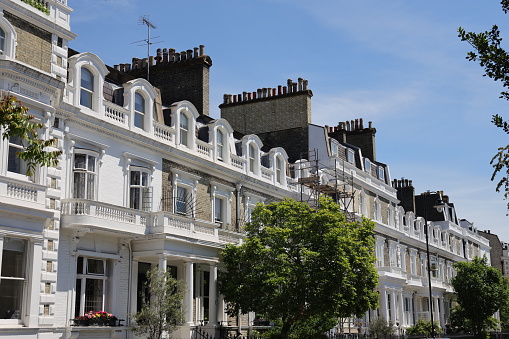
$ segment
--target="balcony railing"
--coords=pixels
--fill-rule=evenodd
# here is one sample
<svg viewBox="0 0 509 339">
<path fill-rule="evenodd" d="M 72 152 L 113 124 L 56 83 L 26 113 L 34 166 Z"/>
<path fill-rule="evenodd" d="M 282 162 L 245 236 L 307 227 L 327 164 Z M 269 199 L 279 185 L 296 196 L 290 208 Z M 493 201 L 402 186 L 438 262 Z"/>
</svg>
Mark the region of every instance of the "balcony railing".
<svg viewBox="0 0 509 339">
<path fill-rule="evenodd" d="M 62 201 L 62 224 L 65 224 L 72 228 L 79 225 L 92 225 L 92 227 L 109 231 L 113 231 L 125 233 L 140 234 L 145 234 L 146 227 L 150 214 L 147 212 L 118 206 L 100 202 L 82 199 L 66 199 Z"/>
<path fill-rule="evenodd" d="M 175 129 L 172 128 L 154 121 L 154 132 L 155 136 L 168 142 L 173 143 L 174 143 L 176 133 Z"/>
<path fill-rule="evenodd" d="M 104 99 L 105 117 L 113 121 L 122 125 L 126 125 L 128 124 L 128 120 L 130 113 L 130 111 L 120 106 L 110 102 Z"/>
<path fill-rule="evenodd" d="M 36 184 L 28 181 L 15 179 L 15 178 L 4 177 L 0 177 L 0 197 L 3 196 L 15 199 L 19 201 L 23 201 L 26 207 L 31 207 L 25 204 L 38 204 L 38 208 L 45 208 L 45 197 L 46 187 L 42 185 Z M 32 207 L 36 208 L 35 205 Z"/>
<path fill-rule="evenodd" d="M 199 139 L 196 139 L 196 144 L 198 153 L 202 154 L 210 158 L 212 155 L 212 147 L 214 146 Z"/>
</svg>

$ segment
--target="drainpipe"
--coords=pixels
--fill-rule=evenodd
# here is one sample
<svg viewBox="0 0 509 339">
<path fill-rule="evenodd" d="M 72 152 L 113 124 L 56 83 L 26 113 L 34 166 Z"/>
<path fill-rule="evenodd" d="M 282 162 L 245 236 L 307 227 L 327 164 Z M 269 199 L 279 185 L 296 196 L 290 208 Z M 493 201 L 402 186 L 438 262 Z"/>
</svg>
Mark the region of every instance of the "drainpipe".
<svg viewBox="0 0 509 339">
<path fill-rule="evenodd" d="M 240 218 L 240 197 L 241 197 L 240 193 L 242 186 L 242 184 L 241 183 L 237 183 L 236 186 L 236 231 L 239 232 L 240 230 L 241 219 Z"/>
</svg>

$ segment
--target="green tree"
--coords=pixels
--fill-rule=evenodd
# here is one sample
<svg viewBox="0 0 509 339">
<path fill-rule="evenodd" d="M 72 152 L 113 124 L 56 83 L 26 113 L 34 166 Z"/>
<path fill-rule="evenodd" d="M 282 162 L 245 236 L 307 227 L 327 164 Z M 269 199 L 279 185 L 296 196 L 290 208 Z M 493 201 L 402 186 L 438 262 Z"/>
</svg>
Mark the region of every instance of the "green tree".
<svg viewBox="0 0 509 339">
<path fill-rule="evenodd" d="M 387 322 L 383 317 L 376 317 L 370 321 L 368 325 L 368 329 L 370 336 L 376 338 L 380 338 L 389 337 L 395 334 L 396 329 L 393 324 L 392 321 Z"/>
<path fill-rule="evenodd" d="M 472 262 L 458 262 L 454 264 L 458 274 L 451 281 L 454 288 L 459 307 L 454 310 L 455 318 L 465 318 L 463 326 L 470 326 L 469 330 L 475 334 L 487 333 L 485 332 L 494 326 L 493 314 L 506 305 L 509 301 L 509 289 L 508 280 L 502 276 L 501 272 L 495 268 L 488 265 L 486 256 L 482 258 L 476 257 Z"/>
<path fill-rule="evenodd" d="M 416 324 L 411 326 L 406 330 L 406 334 L 411 335 L 430 335 L 432 331 L 431 321 L 427 322 L 428 321 L 419 320 Z M 441 334 L 443 332 L 442 331 L 438 322 L 439 321 L 435 321 L 433 329 L 437 334 Z"/>
<path fill-rule="evenodd" d="M 137 335 L 146 335 L 146 339 L 161 339 L 164 333 L 170 334 L 180 325 L 184 322 L 184 310 L 182 302 L 185 291 L 185 283 L 176 279 L 171 276 L 170 272 L 165 272 L 154 267 L 147 272 L 147 280 L 145 284 L 148 287 L 149 295 L 142 295 L 142 309 L 130 317 L 136 322 L 129 327 Z"/>
<path fill-rule="evenodd" d="M 465 31 L 462 27 L 458 28 L 459 37 L 463 41 L 467 41 L 475 50 L 467 53 L 467 60 L 479 62 L 480 66 L 484 68 L 484 75 L 489 77 L 496 81 L 500 81 L 504 89 L 501 93 L 500 98 L 509 100 L 509 92 L 505 89 L 509 89 L 509 53 L 501 46 L 502 40 L 499 29 L 497 25 L 493 25 L 491 30 L 479 33 Z M 491 179 L 493 181 L 498 175 L 502 175 L 496 186 L 497 193 L 503 190 L 505 199 L 509 199 L 509 144 L 499 148 L 497 153 L 493 157 L 490 163 L 494 169 Z M 494 125 L 502 129 L 505 133 L 509 134 L 509 121 L 503 119 L 501 115 L 496 114 L 492 116 L 492 121 Z M 502 9 L 505 13 L 509 13 L 509 0 L 501 0 Z"/>
<path fill-rule="evenodd" d="M 37 166 L 56 166 L 58 163 L 58 158 L 61 154 L 61 151 L 46 151 L 45 148 L 55 145 L 56 140 L 52 139 L 44 140 L 38 136 L 38 131 L 45 125 L 33 121 L 34 116 L 28 114 L 28 108 L 22 105 L 15 96 L 9 95 L 0 99 L 0 126 L 3 130 L 2 137 L 4 140 L 12 137 L 16 137 L 22 140 L 24 147 L 23 151 L 17 152 L 17 156 L 27 162 L 27 175 L 33 175 Z"/>
<path fill-rule="evenodd" d="M 332 318 L 347 317 L 351 315 L 360 315 L 369 309 L 377 306 L 377 294 L 373 291 L 379 281 L 374 265 L 374 223 L 367 219 L 356 222 L 347 222 L 338 205 L 329 198 L 320 198 L 318 210 L 313 209 L 304 203 L 288 199 L 267 205 L 258 205 L 253 212 L 251 221 L 246 227 L 246 239 L 240 246 L 228 245 L 222 252 L 223 260 L 226 270 L 219 272 L 218 287 L 227 302 L 227 312 L 231 315 L 252 311 L 262 315 L 267 319 L 281 323 L 280 337 L 289 338 L 292 330 L 296 330 L 296 324 L 305 324 L 309 319 L 324 317 Z"/>
</svg>

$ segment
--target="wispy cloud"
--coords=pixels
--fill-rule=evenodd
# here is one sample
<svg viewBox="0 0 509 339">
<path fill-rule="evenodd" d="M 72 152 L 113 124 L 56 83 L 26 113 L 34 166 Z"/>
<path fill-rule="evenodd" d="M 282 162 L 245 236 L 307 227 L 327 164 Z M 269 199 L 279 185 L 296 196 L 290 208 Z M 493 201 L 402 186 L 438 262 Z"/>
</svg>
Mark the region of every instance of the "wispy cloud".
<svg viewBox="0 0 509 339">
<path fill-rule="evenodd" d="M 363 90 L 343 92 L 336 94 L 322 95 L 318 94 L 313 103 L 313 122 L 320 125 L 331 124 L 330 118 L 332 114 L 336 114 L 346 118 L 350 117 L 354 118 L 361 117 L 365 119 L 372 119 L 401 114 L 407 110 L 418 101 L 418 92 L 416 89 L 406 88 L 405 89 L 387 90 Z"/>
</svg>

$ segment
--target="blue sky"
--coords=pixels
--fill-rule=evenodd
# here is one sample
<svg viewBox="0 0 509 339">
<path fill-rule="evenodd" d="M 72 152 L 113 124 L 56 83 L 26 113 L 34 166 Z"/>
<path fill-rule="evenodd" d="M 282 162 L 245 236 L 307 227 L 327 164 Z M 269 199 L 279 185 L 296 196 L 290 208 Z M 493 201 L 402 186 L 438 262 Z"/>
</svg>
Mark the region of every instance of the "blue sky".
<svg viewBox="0 0 509 339">
<path fill-rule="evenodd" d="M 376 128 L 377 160 L 389 164 L 392 178 L 404 177 L 413 181 L 417 193 L 429 190 L 443 190 L 456 205 L 458 217 L 472 221 L 481 230 L 489 229 L 504 241 L 509 241 L 509 232 L 506 202 L 490 180 L 492 170 L 489 161 L 499 147 L 508 143 L 508 136 L 491 124 L 491 115 L 497 113 L 509 119 L 509 103 L 498 98 L 502 86 L 483 76 L 481 67 L 464 59 L 470 46 L 457 38 L 457 28 L 461 26 L 472 31 L 486 30 L 497 23 L 509 41 L 509 15 L 504 15 L 497 0 L 391 1 L 301 0 L 189 0 L 185 1 L 127 0 L 68 0 L 73 10 L 71 28 L 79 37 L 69 45 L 78 51 L 95 53 L 108 65 L 131 62 L 132 57 L 146 57 L 147 49 L 131 43 L 146 38 L 146 27 L 139 24 L 139 17 L 146 14 L 157 27 L 152 33 L 161 43 L 152 46 L 151 54 L 155 56 L 156 48 L 174 48 L 180 52 L 203 44 L 213 63 L 210 80 L 210 116 L 219 117 L 219 107 L 224 93 L 234 94 L 285 84 L 287 79 L 307 78 L 314 95 L 312 100 L 313 122 L 320 125 L 335 125 L 340 121 L 362 118 Z"/>
</svg>

